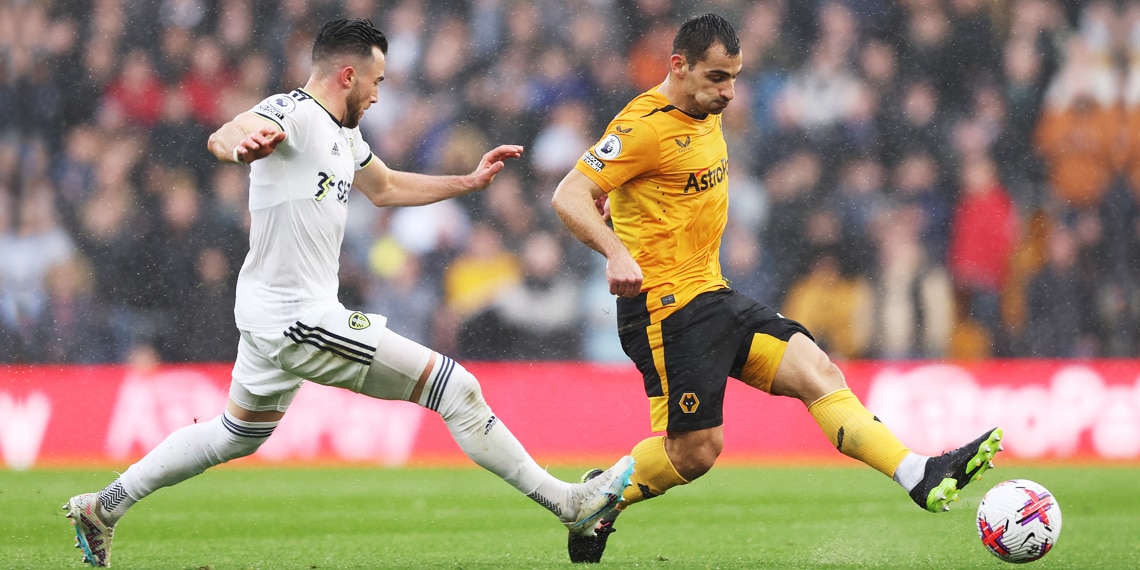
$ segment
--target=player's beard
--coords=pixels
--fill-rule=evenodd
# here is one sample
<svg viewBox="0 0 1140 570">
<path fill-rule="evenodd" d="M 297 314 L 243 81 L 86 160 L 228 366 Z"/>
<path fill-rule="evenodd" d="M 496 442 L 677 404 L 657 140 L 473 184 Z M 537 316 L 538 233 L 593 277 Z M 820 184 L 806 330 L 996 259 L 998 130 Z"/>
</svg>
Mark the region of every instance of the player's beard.
<svg viewBox="0 0 1140 570">
<path fill-rule="evenodd" d="M 351 99 L 346 102 L 346 110 L 342 125 L 344 127 L 352 129 L 358 126 L 363 115 L 364 109 L 360 102 Z"/>
<path fill-rule="evenodd" d="M 342 126 L 348 128 L 356 128 L 359 124 L 367 107 L 368 99 L 359 97 L 354 89 L 346 100 L 346 110 L 343 119 Z"/>
</svg>

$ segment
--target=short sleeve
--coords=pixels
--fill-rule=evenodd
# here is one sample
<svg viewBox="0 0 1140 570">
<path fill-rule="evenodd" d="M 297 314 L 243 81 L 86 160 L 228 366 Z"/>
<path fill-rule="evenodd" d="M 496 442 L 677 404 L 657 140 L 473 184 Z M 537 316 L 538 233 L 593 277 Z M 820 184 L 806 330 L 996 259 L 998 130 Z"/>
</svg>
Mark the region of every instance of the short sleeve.
<svg viewBox="0 0 1140 570">
<path fill-rule="evenodd" d="M 375 158 L 371 151 L 370 146 L 364 139 L 358 126 L 352 132 L 352 148 L 354 161 L 356 170 L 360 170 L 364 168 Z"/>
<path fill-rule="evenodd" d="M 298 137 L 301 132 L 300 123 L 301 113 L 297 112 L 298 107 L 297 102 L 290 94 L 283 93 L 270 96 L 260 102 L 251 111 L 275 124 L 287 135 L 286 141 L 296 146 L 299 141 Z"/>
<path fill-rule="evenodd" d="M 592 147 L 585 152 L 574 167 L 598 184 L 604 191 L 608 192 L 645 173 L 657 169 L 659 161 L 659 143 L 656 131 L 648 123 L 623 121 L 619 118 L 610 124 L 602 138 Z"/>
</svg>

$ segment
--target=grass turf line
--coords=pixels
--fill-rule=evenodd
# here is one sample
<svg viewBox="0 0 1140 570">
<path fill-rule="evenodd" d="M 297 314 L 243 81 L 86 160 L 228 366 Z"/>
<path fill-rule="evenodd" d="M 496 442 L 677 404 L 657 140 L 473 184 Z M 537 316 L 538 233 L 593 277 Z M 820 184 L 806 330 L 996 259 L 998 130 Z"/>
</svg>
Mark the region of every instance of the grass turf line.
<svg viewBox="0 0 1140 570">
<path fill-rule="evenodd" d="M 619 520 L 601 567 L 666 569 L 699 568 L 885 568 L 993 569 L 1008 568 L 982 548 L 972 521 L 984 490 L 1007 478 L 1030 478 L 1053 491 L 1064 513 L 1064 525 L 1057 548 L 1032 568 L 1140 568 L 1140 494 L 1136 493 L 1140 467 L 1000 467 L 966 490 L 950 513 L 928 514 L 917 508 L 900 488 L 878 473 L 865 468 L 719 467 L 692 485 L 671 490 L 667 496 L 634 507 Z M 223 467 L 151 496 L 132 510 L 117 529 L 112 561 L 114 568 L 256 569 L 407 568 L 483 569 L 572 567 L 565 554 L 565 531 L 552 516 L 490 474 L 474 468 L 390 469 L 240 468 Z M 0 569 L 82 568 L 71 530 L 58 507 L 72 494 L 99 489 L 115 476 L 111 471 L 35 470 L 24 472 L 0 471 Z M 553 474 L 572 481 L 583 469 L 557 468 Z"/>
</svg>

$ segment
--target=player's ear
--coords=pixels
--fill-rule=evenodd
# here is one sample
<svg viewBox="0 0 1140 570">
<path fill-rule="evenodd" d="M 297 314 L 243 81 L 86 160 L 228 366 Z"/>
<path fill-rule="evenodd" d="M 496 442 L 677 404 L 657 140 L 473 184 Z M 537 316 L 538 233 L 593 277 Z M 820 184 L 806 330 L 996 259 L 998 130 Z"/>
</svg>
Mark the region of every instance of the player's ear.
<svg viewBox="0 0 1140 570">
<path fill-rule="evenodd" d="M 683 77 L 688 69 L 688 63 L 685 57 L 680 54 L 673 54 L 670 58 L 670 67 L 673 74 Z"/>
<path fill-rule="evenodd" d="M 343 88 L 351 88 L 356 77 L 356 71 L 354 67 L 350 65 L 346 65 L 340 69 L 338 76 L 338 80 Z"/>
</svg>

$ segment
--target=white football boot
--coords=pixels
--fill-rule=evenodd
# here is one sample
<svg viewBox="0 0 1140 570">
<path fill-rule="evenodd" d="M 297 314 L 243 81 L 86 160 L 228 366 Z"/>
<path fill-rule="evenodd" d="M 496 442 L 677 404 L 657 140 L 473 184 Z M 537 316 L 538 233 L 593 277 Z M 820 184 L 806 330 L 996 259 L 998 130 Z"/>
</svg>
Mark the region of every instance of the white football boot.
<svg viewBox="0 0 1140 570">
<path fill-rule="evenodd" d="M 114 528 L 105 524 L 97 514 L 97 493 L 87 493 L 73 497 L 61 507 L 68 512 L 66 516 L 74 527 L 76 535 L 76 548 L 82 549 L 83 561 L 94 567 L 110 567 L 110 552 Z"/>
<path fill-rule="evenodd" d="M 577 509 L 576 513 L 566 513 L 566 517 L 573 516 L 573 519 L 562 519 L 565 526 L 573 533 L 588 536 L 594 535 L 598 520 L 614 508 L 621 499 L 623 491 L 629 486 L 634 467 L 634 459 L 628 455 L 623 457 L 614 465 L 597 476 L 581 483 L 574 484 L 571 493 L 571 502 L 576 503 Z"/>
</svg>

